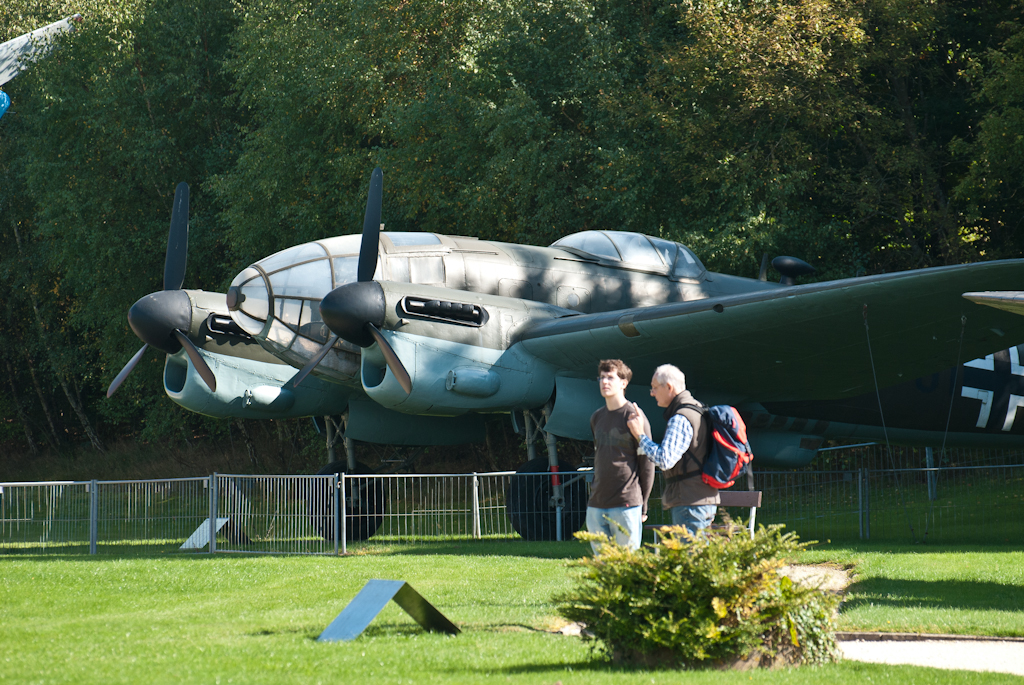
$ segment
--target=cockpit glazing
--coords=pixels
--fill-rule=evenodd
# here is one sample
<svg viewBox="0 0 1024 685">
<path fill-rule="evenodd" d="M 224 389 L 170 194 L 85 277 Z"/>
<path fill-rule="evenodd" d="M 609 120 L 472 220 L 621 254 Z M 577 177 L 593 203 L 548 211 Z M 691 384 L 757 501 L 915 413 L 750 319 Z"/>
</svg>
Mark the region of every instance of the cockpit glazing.
<svg viewBox="0 0 1024 685">
<path fill-rule="evenodd" d="M 618 231 L 584 231 L 566 236 L 551 244 L 550 247 L 566 249 L 574 254 L 595 259 L 604 263 L 620 263 L 623 267 L 671 274 L 670 278 L 700 280 L 705 272 L 704 266 L 688 248 L 678 243 L 637 233 Z"/>
</svg>

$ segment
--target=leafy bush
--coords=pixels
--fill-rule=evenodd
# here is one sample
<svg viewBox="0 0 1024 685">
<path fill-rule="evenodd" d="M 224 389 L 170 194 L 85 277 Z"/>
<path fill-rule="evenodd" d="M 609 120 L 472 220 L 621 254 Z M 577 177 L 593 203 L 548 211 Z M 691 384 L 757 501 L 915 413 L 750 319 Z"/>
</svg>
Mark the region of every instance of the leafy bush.
<svg viewBox="0 0 1024 685">
<path fill-rule="evenodd" d="M 824 663 L 837 659 L 833 622 L 838 599 L 820 590 L 798 585 L 778 573 L 786 556 L 805 547 L 793 533 L 782 533 L 782 526 L 761 527 L 753 539 L 745 528 L 733 527 L 724 532 L 694 538 L 681 526 L 660 530 L 658 544 L 635 551 L 607 542 L 598 555 L 571 562 L 583 571 L 575 588 L 555 598 L 559 613 L 567 619 L 587 625 L 585 634 L 615 661 L 692 667 L 794 663 Z M 583 540 L 607 540 L 603 536 L 584 532 L 576 534 Z"/>
</svg>

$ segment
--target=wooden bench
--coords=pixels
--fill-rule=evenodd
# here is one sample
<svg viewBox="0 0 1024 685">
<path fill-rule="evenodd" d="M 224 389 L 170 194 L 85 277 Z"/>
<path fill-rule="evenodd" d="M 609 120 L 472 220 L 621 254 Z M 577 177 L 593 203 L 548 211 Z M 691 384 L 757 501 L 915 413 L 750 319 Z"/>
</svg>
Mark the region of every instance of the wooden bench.
<svg viewBox="0 0 1024 685">
<path fill-rule="evenodd" d="M 719 492 L 720 498 L 719 508 L 726 507 L 749 507 L 748 529 L 752 538 L 754 536 L 756 511 L 762 504 L 762 491 L 724 490 Z M 643 528 L 651 530 L 656 543 L 657 535 L 655 531 L 670 527 L 667 525 L 647 525 Z M 724 528 L 724 526 L 712 523 L 711 530 Z"/>
</svg>

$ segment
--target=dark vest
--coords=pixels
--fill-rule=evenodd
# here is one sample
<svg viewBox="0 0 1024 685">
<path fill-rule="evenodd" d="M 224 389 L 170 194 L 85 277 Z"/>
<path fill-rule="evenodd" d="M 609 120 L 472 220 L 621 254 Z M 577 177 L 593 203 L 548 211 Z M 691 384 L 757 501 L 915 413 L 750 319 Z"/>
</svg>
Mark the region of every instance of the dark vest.
<svg viewBox="0 0 1024 685">
<path fill-rule="evenodd" d="M 677 506 L 716 505 L 720 502 L 719 492 L 703 482 L 700 476 L 702 465 L 708 451 L 710 436 L 710 425 L 696 408 L 682 405 L 700 405 L 688 391 L 683 391 L 676 396 L 663 413 L 666 421 L 675 415 L 680 415 L 690 422 L 694 433 L 690 446 L 678 463 L 665 472 L 665 488 L 662 495 L 662 504 L 666 510 Z"/>
<path fill-rule="evenodd" d="M 693 429 L 693 438 L 688 449 L 679 461 L 670 469 L 664 472 L 667 483 L 671 483 L 684 479 L 699 477 L 705 457 L 707 453 L 708 426 L 702 419 L 702 414 L 692 406 L 687 407 L 683 405 L 696 405 L 700 404 L 687 389 L 676 396 L 665 410 L 663 416 L 667 422 L 673 415 L 679 415 L 689 421 Z"/>
</svg>

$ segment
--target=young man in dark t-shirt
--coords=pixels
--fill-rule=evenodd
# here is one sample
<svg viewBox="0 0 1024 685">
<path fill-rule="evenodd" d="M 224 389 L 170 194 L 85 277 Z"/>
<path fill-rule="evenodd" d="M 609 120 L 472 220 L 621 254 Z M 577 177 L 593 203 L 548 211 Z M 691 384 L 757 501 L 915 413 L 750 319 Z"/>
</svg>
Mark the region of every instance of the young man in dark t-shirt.
<svg viewBox="0 0 1024 685">
<path fill-rule="evenodd" d="M 636 549 L 640 547 L 642 522 L 646 517 L 648 499 L 653 486 L 654 468 L 650 461 L 638 454 L 639 443 L 627 426 L 627 421 L 634 412 L 633 404 L 626 400 L 624 393 L 633 373 L 621 360 L 602 360 L 599 365 L 599 387 L 606 406 L 595 411 L 591 418 L 591 426 L 595 442 L 594 477 L 587 512 L 587 527 L 590 532 L 603 533 L 621 545 Z M 651 436 L 650 424 L 643 417 L 645 435 Z M 600 545 L 592 542 L 593 552 L 598 553 Z"/>
</svg>

